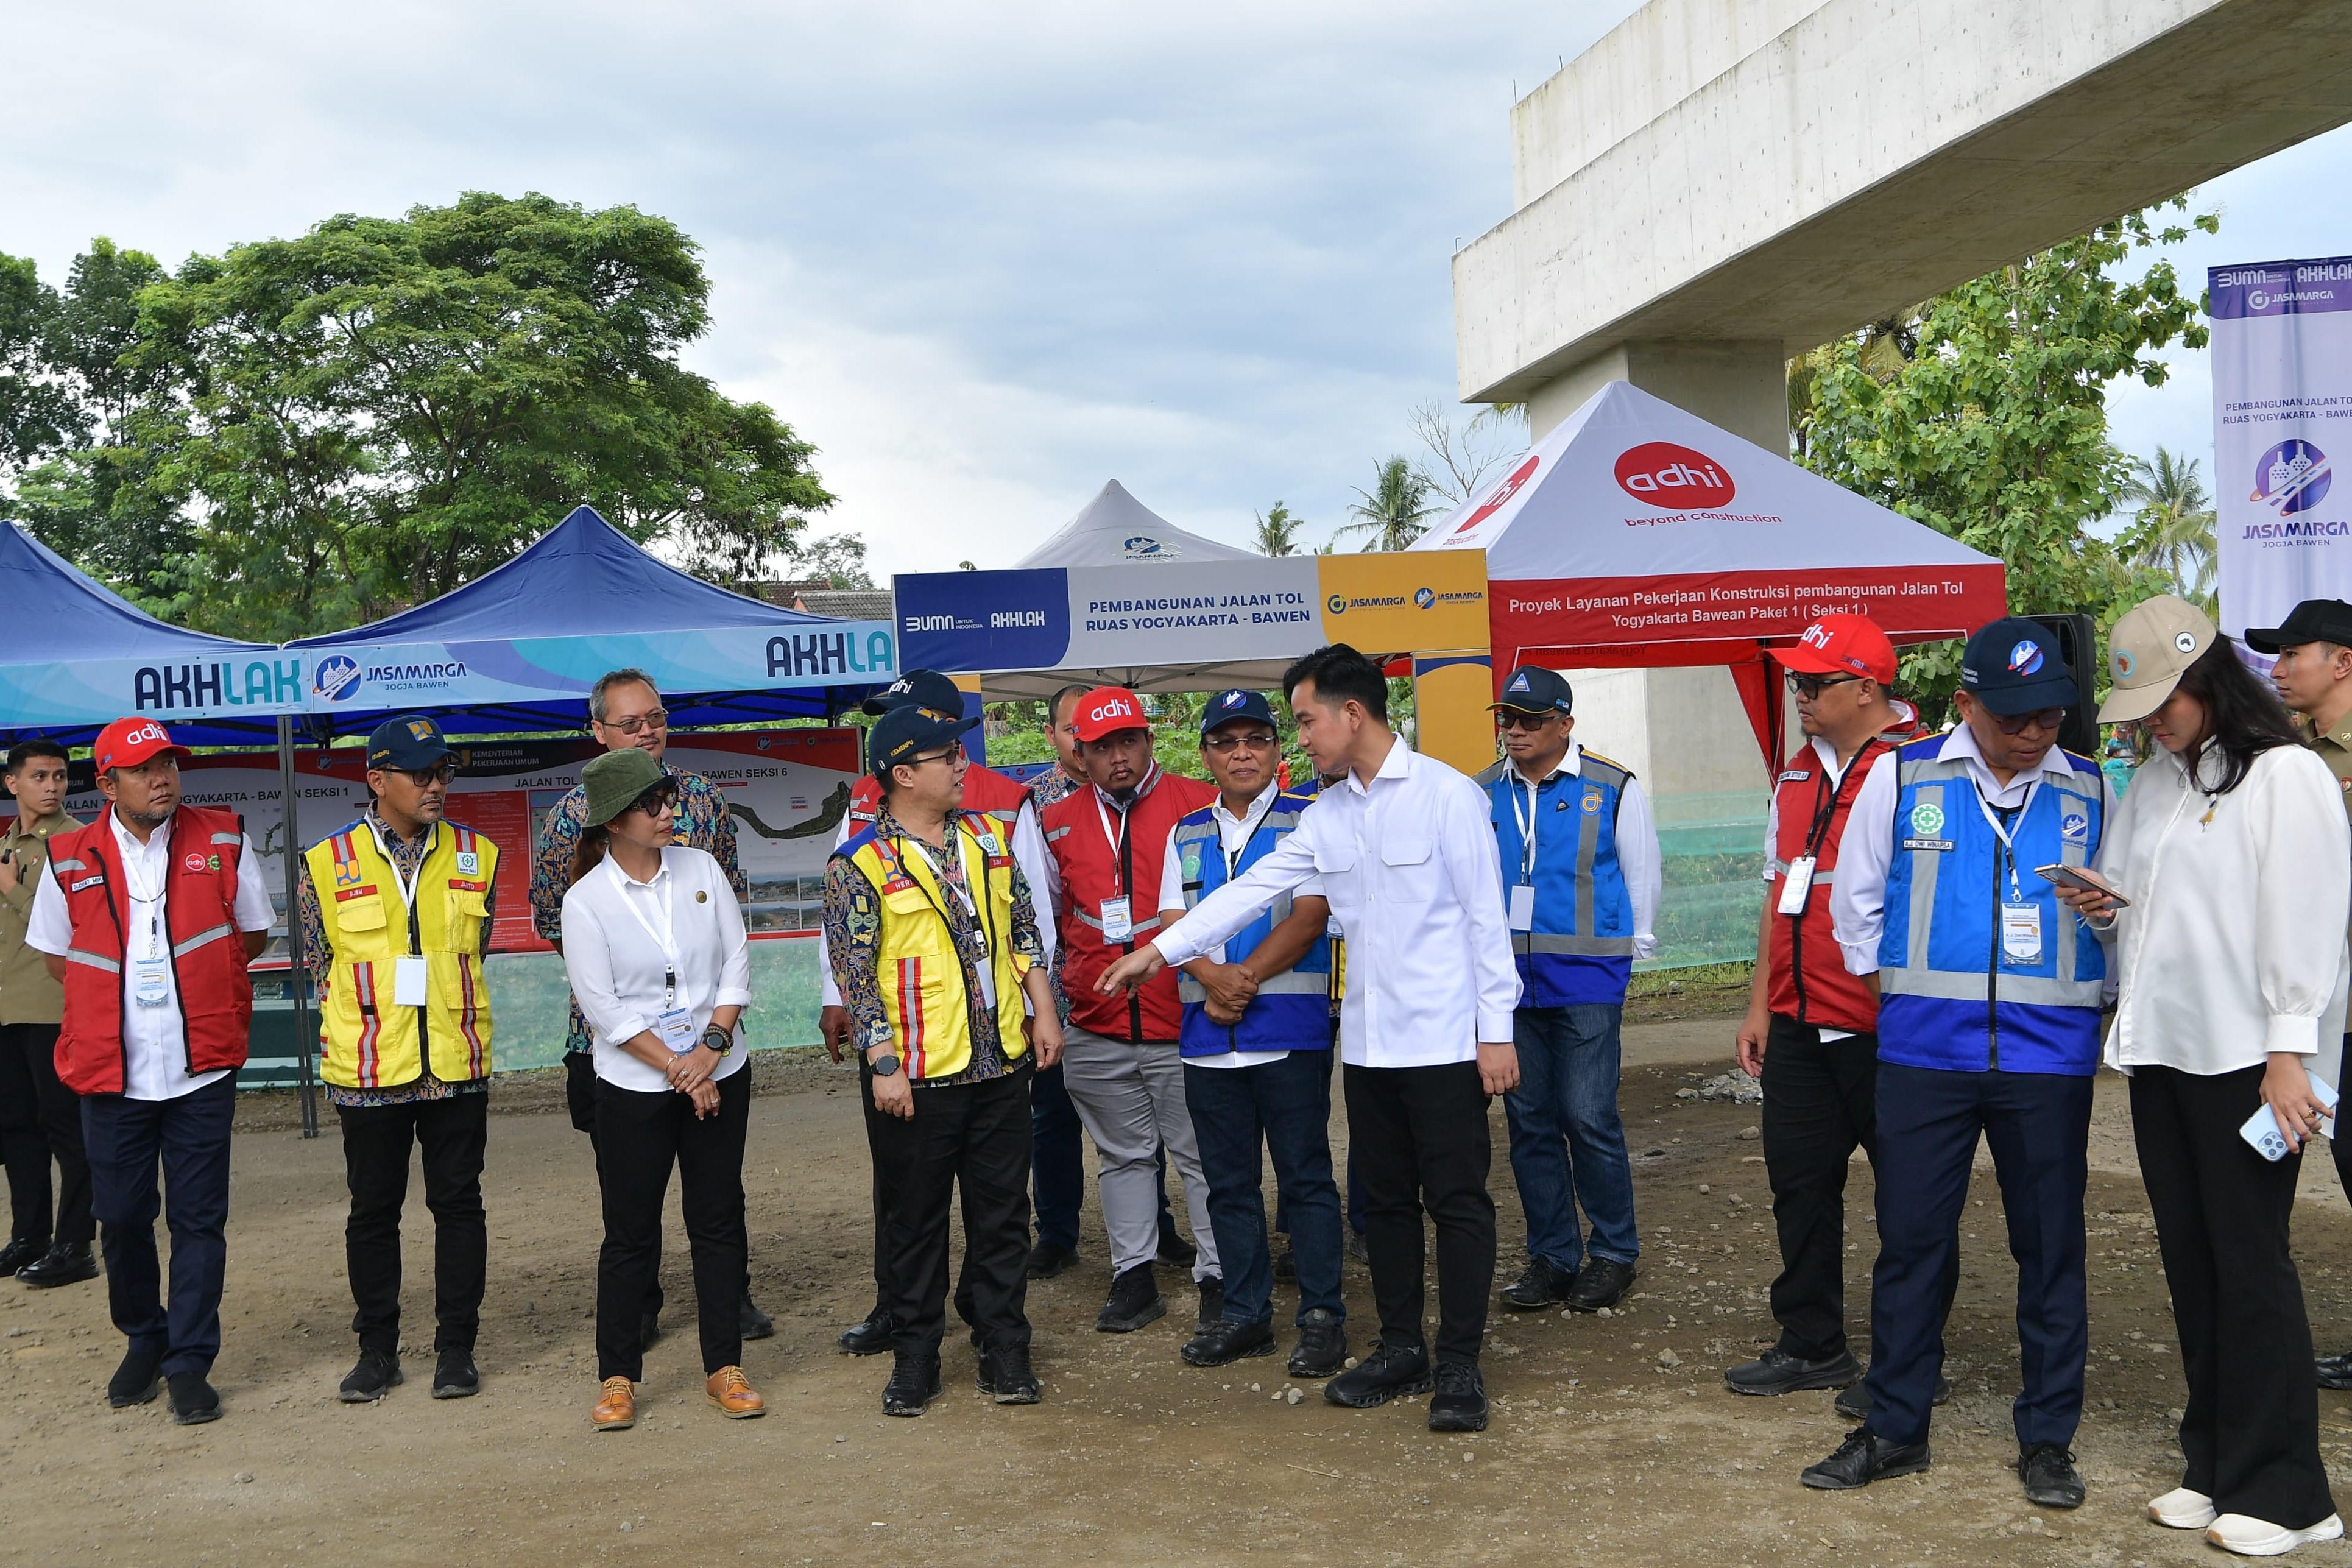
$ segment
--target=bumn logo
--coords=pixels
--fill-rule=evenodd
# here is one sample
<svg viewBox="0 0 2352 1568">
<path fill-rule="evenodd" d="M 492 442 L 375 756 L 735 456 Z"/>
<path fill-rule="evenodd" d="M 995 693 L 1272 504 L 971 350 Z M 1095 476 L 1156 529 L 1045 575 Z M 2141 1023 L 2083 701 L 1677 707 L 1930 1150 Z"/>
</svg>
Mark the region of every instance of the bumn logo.
<svg viewBox="0 0 2352 1568">
<path fill-rule="evenodd" d="M 1736 497 L 1736 486 L 1727 471 L 1712 458 L 1692 448 L 1671 442 L 1649 442 L 1626 450 L 1613 467 L 1615 479 L 1627 493 L 1650 505 L 1670 510 L 1706 510 L 1727 506 Z"/>
<path fill-rule="evenodd" d="M 1491 516 L 1512 499 L 1528 483 L 1538 468 L 1541 460 L 1538 455 L 1530 455 L 1507 477 L 1487 500 L 1472 511 L 1454 530 L 1456 535 L 1468 532 Z"/>
<path fill-rule="evenodd" d="M 2328 492 L 2332 480 L 2332 466 L 2324 453 L 2308 440 L 2290 439 L 2270 448 L 2255 462 L 2255 487 L 2250 499 L 2266 504 L 2283 517 L 2305 510 L 2316 505 Z"/>
<path fill-rule="evenodd" d="M 314 692 L 331 701 L 345 701 L 356 692 L 361 680 L 361 668 L 350 656 L 331 655 L 320 661 L 314 671 Z"/>
</svg>

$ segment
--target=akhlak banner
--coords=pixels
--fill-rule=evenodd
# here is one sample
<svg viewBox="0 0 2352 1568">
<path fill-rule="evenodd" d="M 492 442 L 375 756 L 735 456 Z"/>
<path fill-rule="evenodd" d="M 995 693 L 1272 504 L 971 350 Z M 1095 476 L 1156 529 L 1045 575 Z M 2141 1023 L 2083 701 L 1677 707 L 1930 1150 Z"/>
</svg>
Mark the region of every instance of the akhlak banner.
<svg viewBox="0 0 2352 1568">
<path fill-rule="evenodd" d="M 305 650 L 230 646 L 217 655 L 179 659 L 82 658 L 57 662 L 0 664 L 0 721 L 9 727 L 60 729 L 109 722 L 126 714 L 165 720 L 265 718 L 305 710 Z"/>
<path fill-rule="evenodd" d="M 2235 637 L 2250 626 L 2277 626 L 2295 604 L 2307 598 L 2352 598 L 2352 487 L 2333 484 L 2333 467 L 2352 447 L 2352 256 L 2215 268 L 2209 274 L 2214 417 L 2214 489 L 2221 626 Z"/>
</svg>

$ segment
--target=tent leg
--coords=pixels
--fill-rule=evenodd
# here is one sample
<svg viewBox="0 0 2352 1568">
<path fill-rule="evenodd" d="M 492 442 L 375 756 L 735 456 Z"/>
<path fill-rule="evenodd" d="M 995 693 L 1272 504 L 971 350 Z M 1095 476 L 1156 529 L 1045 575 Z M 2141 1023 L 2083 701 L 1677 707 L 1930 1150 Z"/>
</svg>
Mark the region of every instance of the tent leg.
<svg viewBox="0 0 2352 1568">
<path fill-rule="evenodd" d="M 298 870 L 299 851 L 291 715 L 280 715 L 278 720 L 288 938 L 289 972 L 288 985 L 296 1009 L 296 1049 L 302 1138 L 314 1139 L 320 1135 L 312 1058 L 315 1047 L 301 932 L 298 914 Z"/>
</svg>

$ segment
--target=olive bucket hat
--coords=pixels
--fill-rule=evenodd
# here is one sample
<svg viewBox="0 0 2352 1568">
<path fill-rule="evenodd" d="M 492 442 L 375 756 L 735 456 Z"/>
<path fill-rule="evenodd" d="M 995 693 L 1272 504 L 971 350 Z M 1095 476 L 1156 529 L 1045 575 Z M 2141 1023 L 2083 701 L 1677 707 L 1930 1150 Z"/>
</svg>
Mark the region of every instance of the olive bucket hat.
<svg viewBox="0 0 2352 1568">
<path fill-rule="evenodd" d="M 607 752 L 589 761 L 581 774 L 585 792 L 585 826 L 601 827 L 628 809 L 640 795 L 662 782 L 667 775 L 660 762 L 645 750 L 635 746 Z"/>
</svg>

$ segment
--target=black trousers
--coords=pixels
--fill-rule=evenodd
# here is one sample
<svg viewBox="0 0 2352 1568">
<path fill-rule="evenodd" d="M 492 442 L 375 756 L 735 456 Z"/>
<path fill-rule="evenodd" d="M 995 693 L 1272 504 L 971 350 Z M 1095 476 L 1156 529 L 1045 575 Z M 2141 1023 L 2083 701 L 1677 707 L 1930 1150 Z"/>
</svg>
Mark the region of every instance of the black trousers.
<svg viewBox="0 0 2352 1568">
<path fill-rule="evenodd" d="M 95 1238 L 89 1170 L 82 1146 L 79 1097 L 61 1084 L 55 1070 L 55 1049 L 60 1030 L 57 1025 L 21 1024 L 0 1026 L 0 1160 L 5 1160 L 12 1207 L 12 1237 L 88 1245 Z M 49 1167 L 54 1157 L 59 1180 L 53 1189 Z"/>
<path fill-rule="evenodd" d="M 2311 1341 L 2299 1278 L 2290 1252 L 2290 1223 L 2301 1154 L 2268 1163 L 2238 1135 L 2259 1104 L 2262 1067 L 2208 1076 L 2141 1066 L 2130 1075 L 2130 1100 L 2137 1151 L 2158 1230 L 2189 1390 L 2179 1430 L 2185 1486 L 2212 1497 L 2218 1512 L 2243 1514 L 2291 1529 L 2308 1528 L 2335 1511 L 2320 1452 Z"/>
<path fill-rule="evenodd" d="M 369 1107 L 338 1106 L 352 1204 L 346 1227 L 347 1268 L 355 1304 L 353 1328 L 362 1347 L 398 1353 L 402 1265 L 401 1220 L 408 1188 L 412 1144 L 421 1152 L 425 1200 L 435 1223 L 435 1351 L 474 1350 L 486 1283 L 487 1230 L 480 1180 L 485 1163 L 488 1093 L 464 1092 L 441 1099 Z"/>
<path fill-rule="evenodd" d="M 748 1066 L 719 1081 L 719 1105 L 715 1115 L 698 1119 L 689 1097 L 667 1089 L 653 1092 L 630 1091 L 600 1079 L 596 1087 L 597 1151 L 604 1228 L 598 1266 L 596 1336 L 600 1379 L 618 1375 L 642 1381 L 641 1319 L 658 1267 L 663 1211 L 673 1166 L 678 1176 L 696 1290 L 700 1344 L 706 1375 L 741 1362 L 740 1289 L 746 1249 L 742 1171 L 751 1089 Z"/>
<path fill-rule="evenodd" d="M 1486 1100 L 1475 1060 L 1434 1067 L 1376 1068 L 1343 1064 L 1352 1166 L 1360 1176 L 1366 1213 L 1366 1243 L 1382 1343 L 1396 1348 L 1423 1347 L 1424 1209 L 1436 1226 L 1439 1304 L 1438 1361 L 1475 1365 L 1479 1359 L 1496 1257 L 1496 1207 L 1486 1186 L 1492 1156 Z"/>
<path fill-rule="evenodd" d="M 1867 1032 L 1824 1043 L 1819 1028 L 1777 1014 L 1771 1016 L 1763 1065 L 1762 1143 L 1783 1268 L 1770 1288 L 1770 1310 L 1782 1330 L 1779 1349 L 1806 1360 L 1828 1360 L 1848 1350 L 1844 1310 L 1844 1197 L 1851 1155 L 1858 1146 L 1875 1163 L 1876 1035 Z"/>
<path fill-rule="evenodd" d="M 960 1185 L 966 1247 L 959 1294 L 969 1294 L 969 1320 L 986 1349 L 1029 1345 L 1031 1331 L 1025 1313 L 1025 1271 L 1029 1250 L 1032 1069 L 1024 1062 L 1000 1078 L 971 1084 L 914 1088 L 914 1116 L 909 1120 L 878 1114 L 868 1121 L 877 1170 L 890 1192 L 877 1209 L 885 1226 L 883 1296 L 893 1318 L 893 1348 L 901 1355 L 935 1353 L 943 1337 L 948 1287 L 950 1207 Z"/>
</svg>

